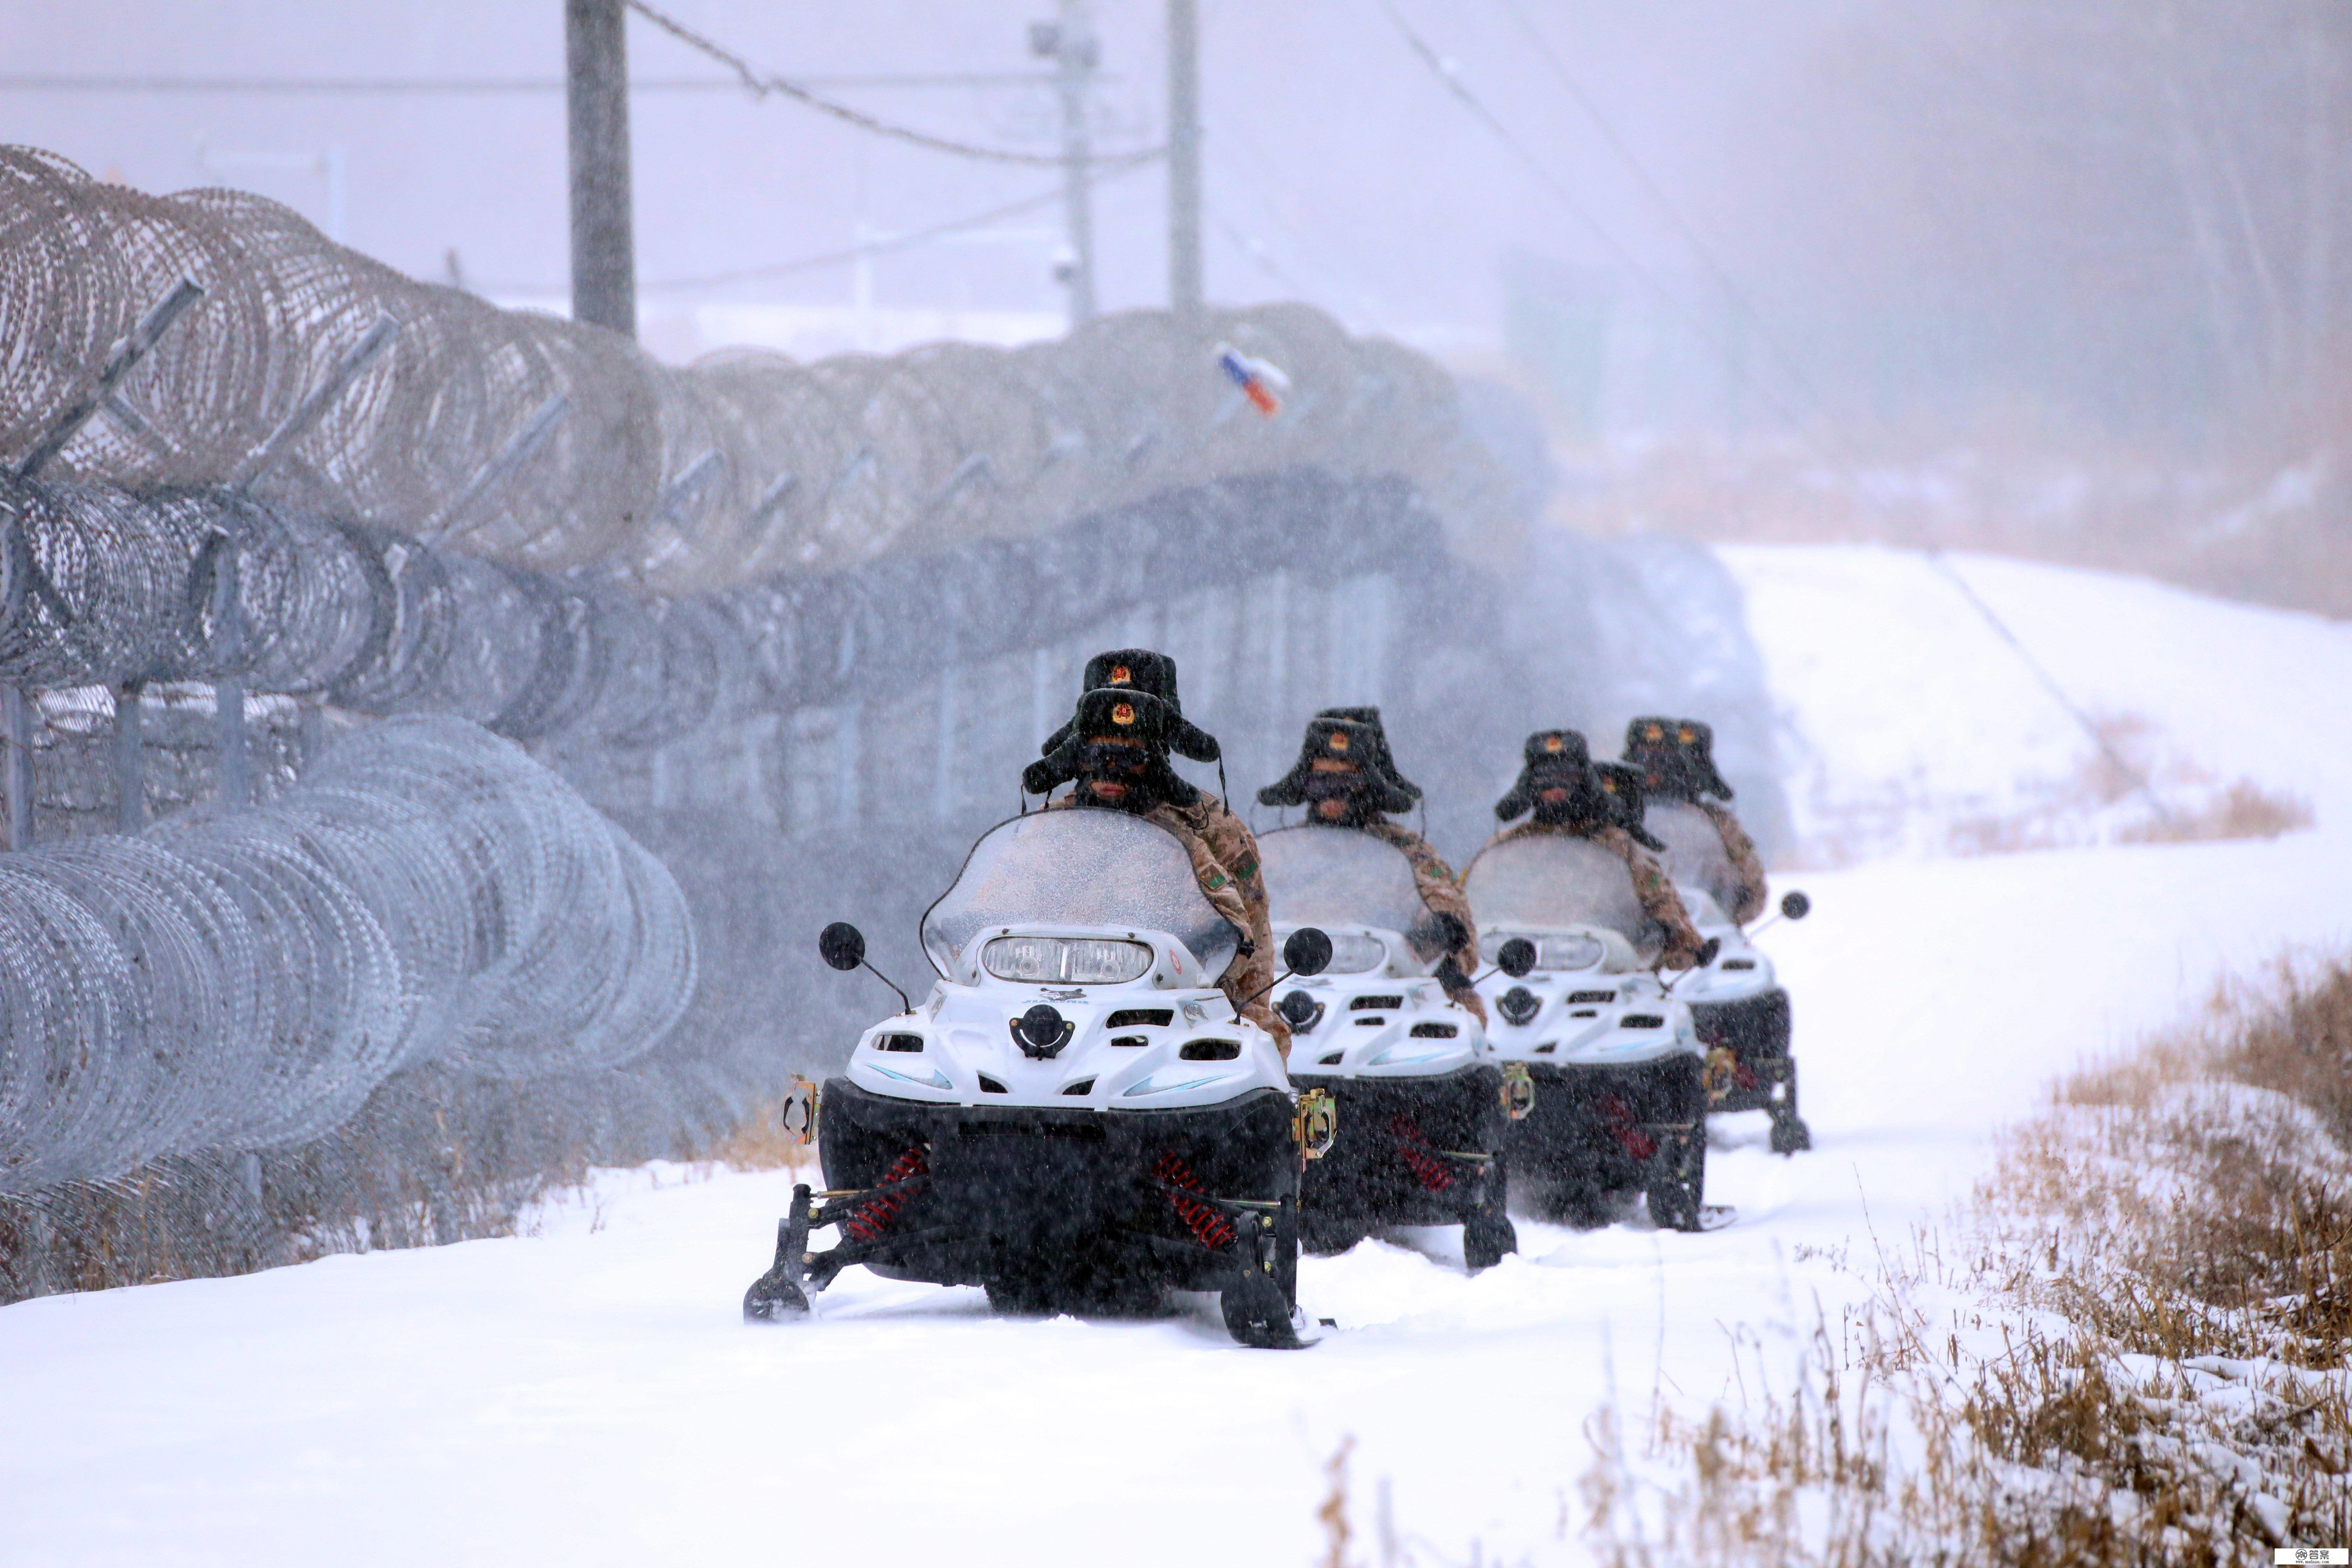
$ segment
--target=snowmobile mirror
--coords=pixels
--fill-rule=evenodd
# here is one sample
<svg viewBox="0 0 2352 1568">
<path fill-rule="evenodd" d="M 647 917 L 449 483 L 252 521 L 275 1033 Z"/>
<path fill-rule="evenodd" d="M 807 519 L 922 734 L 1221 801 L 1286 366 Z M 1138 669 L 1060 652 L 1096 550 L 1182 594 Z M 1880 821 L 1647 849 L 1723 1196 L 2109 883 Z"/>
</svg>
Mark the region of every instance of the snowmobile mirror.
<svg viewBox="0 0 2352 1568">
<path fill-rule="evenodd" d="M 1811 903 L 1809 897 L 1801 890 L 1792 890 L 1785 895 L 1780 901 L 1780 911 L 1783 917 L 1792 921 L 1802 920 L 1810 912 Z"/>
<path fill-rule="evenodd" d="M 1496 960 L 1498 967 L 1514 979 L 1525 977 L 1535 966 L 1538 952 L 1532 942 L 1523 937 L 1514 937 L 1501 944 Z"/>
<path fill-rule="evenodd" d="M 819 942 L 820 953 L 825 963 L 836 971 L 848 972 L 860 967 L 865 963 L 866 942 L 861 931 L 849 922 L 836 921 L 826 926 L 820 934 Z"/>
<path fill-rule="evenodd" d="M 1283 961 L 1292 975 L 1312 977 L 1322 973 L 1330 962 L 1333 954 L 1333 945 L 1328 935 L 1318 928 L 1305 926 L 1294 931 L 1283 945 Z"/>
</svg>

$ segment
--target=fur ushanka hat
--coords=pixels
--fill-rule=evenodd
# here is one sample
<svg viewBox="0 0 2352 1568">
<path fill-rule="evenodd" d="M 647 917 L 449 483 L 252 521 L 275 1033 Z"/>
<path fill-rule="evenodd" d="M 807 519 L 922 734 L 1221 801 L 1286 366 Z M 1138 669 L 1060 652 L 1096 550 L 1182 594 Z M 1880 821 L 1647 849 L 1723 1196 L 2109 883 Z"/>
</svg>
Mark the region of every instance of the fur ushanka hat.
<svg viewBox="0 0 2352 1568">
<path fill-rule="evenodd" d="M 1317 718 L 1344 720 L 1370 727 L 1377 756 L 1377 766 L 1397 788 L 1417 802 L 1423 793 L 1420 787 L 1403 777 L 1398 769 L 1385 734 L 1379 710 L 1376 706 L 1327 708 L 1319 711 Z"/>
<path fill-rule="evenodd" d="M 1166 710 L 1166 749 L 1194 762 L 1212 763 L 1220 760 L 1221 749 L 1215 738 L 1183 719 L 1178 692 L 1176 663 L 1169 656 L 1149 649 L 1122 647 L 1097 655 L 1087 664 L 1080 689 L 1087 694 L 1101 689 L 1129 689 L 1152 697 Z M 1041 755 L 1049 755 L 1063 746 L 1071 734 L 1071 726 L 1066 723 L 1041 744 Z"/>
<path fill-rule="evenodd" d="M 1307 784 L 1317 760 L 1353 763 L 1359 769 L 1360 790 L 1369 809 L 1387 815 L 1409 810 L 1415 800 L 1381 763 L 1385 753 L 1376 727 L 1349 719 L 1323 716 L 1308 721 L 1300 754 L 1290 772 L 1280 780 L 1258 791 L 1259 804 L 1270 806 L 1299 806 L 1308 801 Z"/>
<path fill-rule="evenodd" d="M 1139 689 L 1121 687 L 1093 689 L 1081 696 L 1072 719 L 1058 731 L 1060 745 L 1024 770 L 1022 786 L 1028 794 L 1044 795 L 1078 776 L 1080 750 L 1098 736 L 1136 744 L 1149 754 L 1151 763 L 1145 786 L 1155 798 L 1177 805 L 1192 805 L 1201 798 L 1197 788 L 1174 773 L 1167 762 L 1172 726 L 1182 723 L 1163 702 Z"/>
<path fill-rule="evenodd" d="M 1540 731 L 1528 737 L 1523 749 L 1523 769 L 1512 790 L 1495 805 L 1496 817 L 1506 823 L 1535 808 L 1539 790 L 1547 785 L 1538 780 L 1538 773 L 1565 775 L 1571 793 L 1570 812 L 1576 817 L 1609 818 L 1611 812 L 1595 782 L 1586 740 L 1580 732 L 1570 730 Z"/>
<path fill-rule="evenodd" d="M 1633 719 L 1628 726 L 1623 760 L 1646 773 L 1659 773 L 1664 790 L 1693 796 L 1708 793 L 1727 801 L 1733 798 L 1733 790 L 1719 773 L 1712 756 L 1712 727 L 1697 720 L 1647 716 Z"/>
<path fill-rule="evenodd" d="M 1646 804 L 1640 771 L 1624 763 L 1602 762 L 1592 764 L 1595 778 L 1610 806 L 1610 819 L 1644 847 L 1655 852 L 1664 852 L 1664 843 L 1648 832 L 1644 825 Z"/>
</svg>

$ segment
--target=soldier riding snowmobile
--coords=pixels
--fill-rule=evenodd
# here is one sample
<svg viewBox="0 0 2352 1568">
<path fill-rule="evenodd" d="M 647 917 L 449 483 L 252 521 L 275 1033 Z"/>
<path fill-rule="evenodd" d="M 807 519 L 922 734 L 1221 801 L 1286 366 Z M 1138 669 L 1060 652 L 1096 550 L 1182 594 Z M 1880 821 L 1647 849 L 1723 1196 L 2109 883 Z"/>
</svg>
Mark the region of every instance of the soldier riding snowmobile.
<svg viewBox="0 0 2352 1568">
<path fill-rule="evenodd" d="M 1651 852 L 1656 842 L 1631 825 L 1599 782 L 1583 738 L 1573 731 L 1543 731 L 1528 739 L 1520 780 L 1495 809 L 1504 822 L 1532 811 L 1532 820 L 1497 834 L 1465 870 L 1464 884 L 1486 955 L 1504 967 L 1480 985 L 1496 1018 L 1490 1033 L 1505 1060 L 1523 1064 L 1534 1081 L 1535 1109 L 1515 1130 L 1507 1150 L 1512 1185 L 1526 1202 L 1581 1225 L 1602 1223 L 1620 1191 L 1640 1188 L 1659 1226 L 1696 1231 L 1717 1216 L 1705 1206 L 1705 1058 L 1689 1009 L 1668 991 L 1656 970 L 1702 964 L 1713 956 Z"/>
<path fill-rule="evenodd" d="M 1734 794 L 1712 758 L 1712 729 L 1697 720 L 1654 717 L 1633 719 L 1626 735 L 1624 767 L 1638 779 L 1634 816 L 1665 846 L 1661 858 L 1702 933 L 1718 940 L 1718 954 L 1703 971 L 1676 984 L 1676 994 L 1690 1004 L 1701 1040 L 1708 1048 L 1709 1110 L 1719 1114 L 1763 1109 L 1770 1117 L 1770 1149 L 1787 1155 L 1811 1147 L 1811 1131 L 1798 1111 L 1797 1068 L 1790 1051 L 1791 1013 L 1788 994 L 1778 983 L 1770 962 L 1742 930 L 1767 909 L 1766 875 L 1753 843 L 1727 805 Z M 1801 920 L 1811 906 L 1800 892 L 1782 900 L 1782 917 Z"/>
<path fill-rule="evenodd" d="M 1265 834 L 1260 841 L 1276 934 L 1311 925 L 1328 934 L 1334 955 L 1322 974 L 1286 991 L 1278 1005 L 1293 1032 L 1292 1081 L 1330 1093 L 1349 1134 L 1302 1177 L 1303 1243 L 1311 1253 L 1341 1252 L 1379 1226 L 1463 1225 L 1464 1260 L 1474 1272 L 1517 1250 L 1499 1154 L 1511 1111 L 1530 1100 L 1523 1068 L 1507 1077 L 1485 1035 L 1485 1013 L 1472 984 L 1478 947 L 1467 904 L 1451 871 L 1421 837 L 1386 818 L 1410 807 L 1418 792 L 1396 773 L 1374 709 L 1310 721 L 1295 768 L 1257 795 L 1265 806 L 1307 806 L 1308 822 Z"/>
<path fill-rule="evenodd" d="M 767 1321 L 806 1315 L 809 1297 L 853 1263 L 891 1278 L 984 1286 L 1000 1310 L 1148 1306 L 1170 1288 L 1219 1291 L 1226 1327 L 1241 1343 L 1275 1347 L 1304 1343 L 1296 1296 L 1300 1163 L 1330 1145 L 1328 1102 L 1293 1091 L 1276 1037 L 1253 1019 L 1264 1002 L 1231 981 L 1255 942 L 1271 988 L 1266 931 L 1236 886 L 1257 874 L 1245 827 L 1217 841 L 1254 863 L 1229 867 L 1193 826 L 1201 797 L 1166 764 L 1172 716 L 1148 692 L 1115 687 L 1087 693 L 1045 772 L 1077 781 L 1073 795 L 998 826 L 977 841 L 955 882 L 922 918 L 920 939 L 940 976 L 926 1000 L 871 1027 L 803 1119 L 814 1123 L 827 1193 L 797 1186 L 771 1269 L 746 1293 L 746 1318 Z M 1328 952 L 1321 932 L 1302 930 L 1284 948 L 1292 973 L 1313 975 Z M 865 943 L 852 927 L 835 925 L 820 945 L 835 968 L 858 967 Z M 835 1226 L 838 1245 L 812 1254 L 809 1232 Z"/>
</svg>

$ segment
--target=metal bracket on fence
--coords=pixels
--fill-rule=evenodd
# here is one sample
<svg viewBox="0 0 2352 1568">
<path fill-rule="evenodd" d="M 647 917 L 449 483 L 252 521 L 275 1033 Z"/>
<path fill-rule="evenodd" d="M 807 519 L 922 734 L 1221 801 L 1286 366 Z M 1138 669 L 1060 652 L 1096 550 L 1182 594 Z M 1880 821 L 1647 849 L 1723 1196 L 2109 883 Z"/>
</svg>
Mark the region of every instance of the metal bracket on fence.
<svg viewBox="0 0 2352 1568">
<path fill-rule="evenodd" d="M 380 314 L 358 342 L 340 358 L 325 378 L 281 422 L 249 458 L 227 488 L 232 497 L 242 498 L 283 458 L 359 374 L 400 331 L 400 322 L 389 314 Z"/>
<path fill-rule="evenodd" d="M 419 537 L 428 542 L 439 542 L 487 492 L 503 481 L 545 445 L 572 407 L 568 397 L 559 392 L 541 404 L 509 439 L 439 514 L 420 531 Z"/>
<path fill-rule="evenodd" d="M 224 511 L 228 526 L 213 551 L 212 605 L 215 626 L 215 702 L 218 742 L 217 800 L 227 805 L 248 805 L 252 799 L 243 679 L 244 634 L 241 613 L 239 556 L 243 526 L 236 514 L 254 486 L 274 468 L 397 333 L 401 324 L 389 314 L 382 314 L 257 448 L 228 487 Z"/>
<path fill-rule="evenodd" d="M 169 292 L 142 316 L 129 334 L 115 342 L 91 386 L 60 411 L 47 433 L 16 466 L 16 478 L 32 479 L 66 447 L 113 394 L 116 387 L 181 315 L 205 292 L 192 279 L 183 276 Z"/>
</svg>

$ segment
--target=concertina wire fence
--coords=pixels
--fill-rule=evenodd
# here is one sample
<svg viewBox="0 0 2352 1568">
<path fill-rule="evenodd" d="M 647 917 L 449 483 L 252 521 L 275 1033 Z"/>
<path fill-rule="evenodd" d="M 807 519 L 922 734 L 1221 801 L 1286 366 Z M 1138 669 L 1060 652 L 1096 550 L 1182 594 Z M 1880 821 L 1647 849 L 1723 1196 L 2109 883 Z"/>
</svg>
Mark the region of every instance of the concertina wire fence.
<svg viewBox="0 0 2352 1568">
<path fill-rule="evenodd" d="M 265 772 L 266 805 L 171 815 L 142 835 L 83 838 L 0 858 L 0 1299 L 67 1283 L 225 1270 L 330 1246 L 450 1238 L 499 1226 L 538 1177 L 593 1157 L 646 1157 L 728 1120 L 782 1075 L 755 1053 L 676 1026 L 695 990 L 693 921 L 662 866 L 506 739 L 554 739 L 568 760 L 660 746 L 745 712 L 781 712 L 922 658 L 891 629 L 919 599 L 972 626 L 963 654 L 1019 644 L 1058 589 L 1087 584 L 1100 605 L 1139 595 L 1168 541 L 1164 503 L 1104 527 L 1104 509 L 1221 477 L 1279 469 L 1405 475 L 1452 504 L 1419 513 L 1459 523 L 1502 506 L 1503 489 L 1459 432 L 1444 374 L 1407 350 L 1355 342 L 1303 307 L 1213 314 L 1207 330 L 1287 368 L 1303 391 L 1270 423 L 1216 392 L 1165 317 L 1111 318 L 1066 342 L 1007 353 L 960 345 L 803 366 L 760 354 L 667 370 L 614 337 L 414 282 L 322 239 L 282 207 L 228 191 L 157 199 L 92 181 L 49 154 L 0 148 L 0 454 L 28 450 L 137 319 L 183 275 L 205 291 L 37 479 L 0 480 L 10 547 L 0 560 L 0 677 L 52 718 L 101 686 L 113 697 L 232 679 L 340 716 L 437 715 L 352 730 L 309 766 Z M 266 439 L 372 324 L 389 317 L 398 332 L 257 485 L 240 482 Z M 1181 540 L 1187 576 L 1280 556 L 1244 480 L 1198 521 L 1235 536 Z M 49 795 L 85 808 L 102 795 L 100 755 L 48 726 Z M 187 806 L 199 790 L 151 778 L 147 806 Z M 234 593 L 215 593 L 226 541 L 235 552 Z M 1311 544 L 1343 556 L 1365 543 L 1340 531 Z"/>
<path fill-rule="evenodd" d="M 1381 340 L 1360 340 L 1302 304 L 1210 311 L 1195 329 L 1156 310 L 1105 315 L 1064 339 L 1016 349 L 944 343 L 890 356 L 850 354 L 803 365 L 770 353 L 729 352 L 682 370 L 659 365 L 620 337 L 413 280 L 324 238 L 289 210 L 247 194 L 206 189 L 163 198 L 94 181 L 66 161 L 28 148 L 0 148 L 1 452 L 22 451 L 143 312 L 184 276 L 205 293 L 60 457 L 59 472 L 141 489 L 216 485 L 236 473 L 342 353 L 381 318 L 398 322 L 398 335 L 259 487 L 264 497 L 529 568 L 588 569 L 641 588 L 677 595 L 1056 529 L 1078 515 L 1224 475 L 1314 467 L 1340 477 L 1404 475 L 1463 540 L 1491 534 L 1512 517 L 1508 483 L 1464 426 L 1452 378 L 1425 355 Z M 1220 340 L 1278 366 L 1295 384 L 1278 417 L 1265 420 L 1216 375 L 1211 349 Z"/>
</svg>

